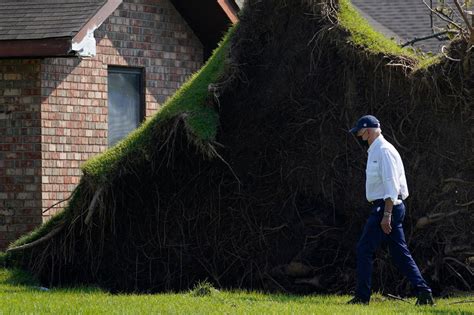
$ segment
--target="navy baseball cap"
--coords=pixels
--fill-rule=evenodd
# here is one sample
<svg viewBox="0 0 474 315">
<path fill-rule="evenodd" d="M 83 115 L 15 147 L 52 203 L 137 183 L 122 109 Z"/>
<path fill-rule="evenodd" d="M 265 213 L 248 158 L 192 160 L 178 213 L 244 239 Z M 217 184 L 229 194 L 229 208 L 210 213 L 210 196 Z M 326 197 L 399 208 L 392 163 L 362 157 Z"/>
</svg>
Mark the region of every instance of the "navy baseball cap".
<svg viewBox="0 0 474 315">
<path fill-rule="evenodd" d="M 371 115 L 365 115 L 360 118 L 357 122 L 356 126 L 349 130 L 349 132 L 355 134 L 360 130 L 364 128 L 379 128 L 380 124 L 379 120 L 375 117 Z"/>
</svg>

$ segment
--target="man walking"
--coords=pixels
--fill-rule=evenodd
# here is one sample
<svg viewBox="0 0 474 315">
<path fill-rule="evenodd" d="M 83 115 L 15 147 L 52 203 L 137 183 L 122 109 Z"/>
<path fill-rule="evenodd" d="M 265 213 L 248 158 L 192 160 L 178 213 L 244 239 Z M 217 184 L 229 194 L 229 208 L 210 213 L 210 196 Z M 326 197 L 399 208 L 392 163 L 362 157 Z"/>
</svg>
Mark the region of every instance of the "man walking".
<svg viewBox="0 0 474 315">
<path fill-rule="evenodd" d="M 411 255 L 406 243 L 402 223 L 405 216 L 405 206 L 403 201 L 409 196 L 403 163 L 397 150 L 381 135 L 380 122 L 373 116 L 367 115 L 360 118 L 355 127 L 349 131 L 360 137 L 369 144 L 366 172 L 366 196 L 371 208 L 371 213 L 366 223 L 357 246 L 357 285 L 355 297 L 347 303 L 354 304 L 368 304 L 370 300 L 373 259 L 376 249 L 384 242 L 388 243 L 393 262 L 398 268 L 409 280 L 416 289 L 418 298 L 417 305 L 433 305 L 434 303 L 430 287 L 426 283 Z"/>
</svg>

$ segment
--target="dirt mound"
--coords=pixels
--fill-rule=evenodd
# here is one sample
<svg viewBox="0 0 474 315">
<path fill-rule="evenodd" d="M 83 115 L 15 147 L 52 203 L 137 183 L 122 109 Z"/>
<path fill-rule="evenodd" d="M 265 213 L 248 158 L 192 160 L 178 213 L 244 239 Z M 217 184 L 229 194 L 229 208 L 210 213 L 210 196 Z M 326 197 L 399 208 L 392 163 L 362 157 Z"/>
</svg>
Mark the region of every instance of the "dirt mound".
<svg viewBox="0 0 474 315">
<path fill-rule="evenodd" d="M 229 66 L 224 79 L 209 86 L 215 97 L 211 104 L 220 115 L 217 139 L 197 146 L 186 124 L 187 115 L 180 115 L 157 125 L 146 152 L 135 152 L 119 163 L 118 171 L 101 184 L 85 175 L 66 213 L 55 224 L 59 229 L 48 240 L 10 253 L 25 267 L 37 274 L 44 283 L 57 285 L 91 283 L 116 291 L 148 291 L 183 290 L 206 278 L 220 287 L 258 288 L 296 292 L 348 292 L 355 286 L 355 246 L 368 213 L 364 190 L 366 148 L 346 132 L 360 115 L 370 113 L 380 118 L 384 136 L 397 147 L 404 161 L 411 195 L 407 201 L 406 234 L 413 254 L 427 280 L 438 293 L 449 287 L 472 291 L 474 250 L 472 201 L 474 180 L 473 133 L 474 75 L 469 63 L 443 60 L 427 68 L 413 71 L 419 62 L 416 58 L 369 51 L 352 43 L 350 31 L 338 24 L 337 2 L 331 1 L 309 1 L 249 0 L 241 18 L 241 23 L 233 35 L 227 59 Z M 382 250 L 375 262 L 374 289 L 407 294 L 408 284 L 388 261 L 388 253 Z M 466 60 L 465 44 L 460 42 L 450 48 L 450 55 Z M 142 153 L 146 158 L 135 158 Z"/>
</svg>

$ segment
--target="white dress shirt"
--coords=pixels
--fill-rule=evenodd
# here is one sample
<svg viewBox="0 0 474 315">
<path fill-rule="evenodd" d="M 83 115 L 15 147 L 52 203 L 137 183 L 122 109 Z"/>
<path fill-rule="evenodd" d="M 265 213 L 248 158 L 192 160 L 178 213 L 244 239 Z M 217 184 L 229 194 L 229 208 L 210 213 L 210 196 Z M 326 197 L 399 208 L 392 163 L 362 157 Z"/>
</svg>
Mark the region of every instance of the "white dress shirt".
<svg viewBox="0 0 474 315">
<path fill-rule="evenodd" d="M 394 205 L 400 204 L 402 201 L 398 199 L 399 194 L 404 201 L 409 196 L 404 167 L 400 155 L 393 145 L 388 142 L 382 135 L 379 135 L 370 146 L 368 150 L 368 157 L 366 171 L 366 196 L 368 201 L 373 201 L 379 199 L 385 199 L 389 198 L 393 201 Z"/>
</svg>

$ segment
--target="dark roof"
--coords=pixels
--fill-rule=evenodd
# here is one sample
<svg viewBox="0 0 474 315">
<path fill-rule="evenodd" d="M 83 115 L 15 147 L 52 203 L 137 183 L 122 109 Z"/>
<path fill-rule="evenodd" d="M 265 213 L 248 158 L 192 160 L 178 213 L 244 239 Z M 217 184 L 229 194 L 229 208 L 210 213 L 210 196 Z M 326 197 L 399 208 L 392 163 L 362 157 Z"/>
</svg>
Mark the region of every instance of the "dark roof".
<svg viewBox="0 0 474 315">
<path fill-rule="evenodd" d="M 18 0 L 14 1 L 10 0 L 4 0 L 0 2 L 0 40 L 13 40 L 36 39 L 54 38 L 63 37 L 74 37 L 81 29 L 95 14 L 106 2 L 106 0 Z"/>
<path fill-rule="evenodd" d="M 353 4 L 372 25 L 372 26 L 389 37 L 395 37 L 396 40 L 402 43 L 418 38 L 433 34 L 431 27 L 430 11 L 421 0 L 352 0 Z M 420 48 L 425 51 L 439 52 L 440 48 L 445 42 L 433 38 L 413 44 L 414 47 Z M 441 26 L 441 22 L 437 21 L 436 25 Z M 431 2 L 426 0 L 428 4 Z M 437 2 L 433 1 L 434 5 Z"/>
</svg>

